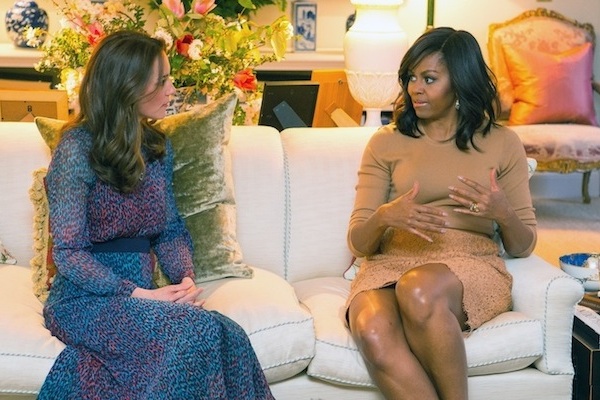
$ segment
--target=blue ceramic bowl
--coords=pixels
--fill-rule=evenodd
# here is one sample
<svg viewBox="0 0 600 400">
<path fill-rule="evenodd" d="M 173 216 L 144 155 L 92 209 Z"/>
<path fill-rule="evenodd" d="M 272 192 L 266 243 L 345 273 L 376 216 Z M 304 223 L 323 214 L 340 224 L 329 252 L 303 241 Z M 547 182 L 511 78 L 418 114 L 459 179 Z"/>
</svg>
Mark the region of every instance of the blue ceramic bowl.
<svg viewBox="0 0 600 400">
<path fill-rule="evenodd" d="M 593 257 L 597 258 L 600 256 L 596 253 L 572 253 L 574 254 L 569 254 L 559 257 L 559 261 L 561 269 L 573 277 L 581 281 L 586 291 L 600 291 L 600 283 L 599 268 L 590 268 L 584 265 L 588 258 Z M 594 263 L 588 262 L 588 265 Z"/>
</svg>

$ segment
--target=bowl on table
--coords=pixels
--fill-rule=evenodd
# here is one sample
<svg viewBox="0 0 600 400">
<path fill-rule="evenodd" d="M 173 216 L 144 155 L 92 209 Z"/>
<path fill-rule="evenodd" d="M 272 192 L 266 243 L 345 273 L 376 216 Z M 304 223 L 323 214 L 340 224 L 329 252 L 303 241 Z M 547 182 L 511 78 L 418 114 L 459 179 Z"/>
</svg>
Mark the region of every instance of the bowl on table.
<svg viewBox="0 0 600 400">
<path fill-rule="evenodd" d="M 573 277 L 581 281 L 586 291 L 600 291 L 600 278 L 599 274 L 600 268 L 600 253 L 574 253 L 561 256 L 559 259 L 561 269 Z"/>
</svg>

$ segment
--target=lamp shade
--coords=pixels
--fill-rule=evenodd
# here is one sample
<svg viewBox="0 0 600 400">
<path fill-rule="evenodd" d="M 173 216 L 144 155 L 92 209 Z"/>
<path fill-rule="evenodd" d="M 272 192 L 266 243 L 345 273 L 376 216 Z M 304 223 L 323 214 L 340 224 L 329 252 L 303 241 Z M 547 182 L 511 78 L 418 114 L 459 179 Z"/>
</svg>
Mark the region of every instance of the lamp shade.
<svg viewBox="0 0 600 400">
<path fill-rule="evenodd" d="M 358 102 L 362 104 L 367 113 L 366 125 L 381 125 L 381 109 L 389 106 L 399 94 L 401 89 L 398 83 L 397 73 L 401 60 L 408 48 L 407 35 L 399 24 L 398 13 L 403 0 L 350 0 L 356 9 L 356 16 L 355 21 L 344 37 L 344 52 L 346 73 L 351 94 Z"/>
</svg>

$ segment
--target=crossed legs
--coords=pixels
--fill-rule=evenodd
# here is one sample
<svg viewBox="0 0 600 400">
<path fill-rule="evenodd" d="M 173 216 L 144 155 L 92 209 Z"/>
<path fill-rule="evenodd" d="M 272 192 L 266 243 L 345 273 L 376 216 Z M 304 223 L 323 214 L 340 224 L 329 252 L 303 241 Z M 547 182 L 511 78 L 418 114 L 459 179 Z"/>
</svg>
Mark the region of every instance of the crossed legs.
<svg viewBox="0 0 600 400">
<path fill-rule="evenodd" d="M 468 399 L 466 357 L 462 332 L 465 327 L 466 317 L 462 308 L 462 283 L 444 264 L 427 264 L 408 271 L 397 283 L 395 289 L 389 288 L 366 291 L 357 295 L 349 306 L 349 322 L 352 335 L 360 350 L 371 376 L 384 396 L 389 399 L 429 399 L 464 400 Z"/>
</svg>

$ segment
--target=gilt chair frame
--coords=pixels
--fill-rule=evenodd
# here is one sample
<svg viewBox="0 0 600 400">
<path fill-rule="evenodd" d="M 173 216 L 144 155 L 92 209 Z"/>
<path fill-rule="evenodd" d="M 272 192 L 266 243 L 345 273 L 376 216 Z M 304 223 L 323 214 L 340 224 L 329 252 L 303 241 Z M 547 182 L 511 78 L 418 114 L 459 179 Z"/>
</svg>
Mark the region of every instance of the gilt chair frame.
<svg viewBox="0 0 600 400">
<path fill-rule="evenodd" d="M 565 16 L 557 12 L 543 8 L 531 9 L 509 20 L 502 22 L 489 24 L 488 33 L 488 55 L 490 60 L 494 60 L 496 56 L 495 52 L 496 50 L 492 39 L 497 30 L 513 25 L 532 18 L 541 17 L 550 18 L 570 25 L 585 32 L 586 37 L 586 41 L 591 43 L 594 48 L 596 43 L 596 35 L 592 23 L 583 23 Z M 563 159 L 550 161 L 538 160 L 537 172 L 553 172 L 564 173 L 583 172 L 582 185 L 582 195 L 584 204 L 592 202 L 589 195 L 589 184 L 592 171 L 600 169 L 600 161 L 590 162 L 583 162 L 573 159 Z M 592 81 L 592 90 L 600 94 L 600 83 Z"/>
</svg>

